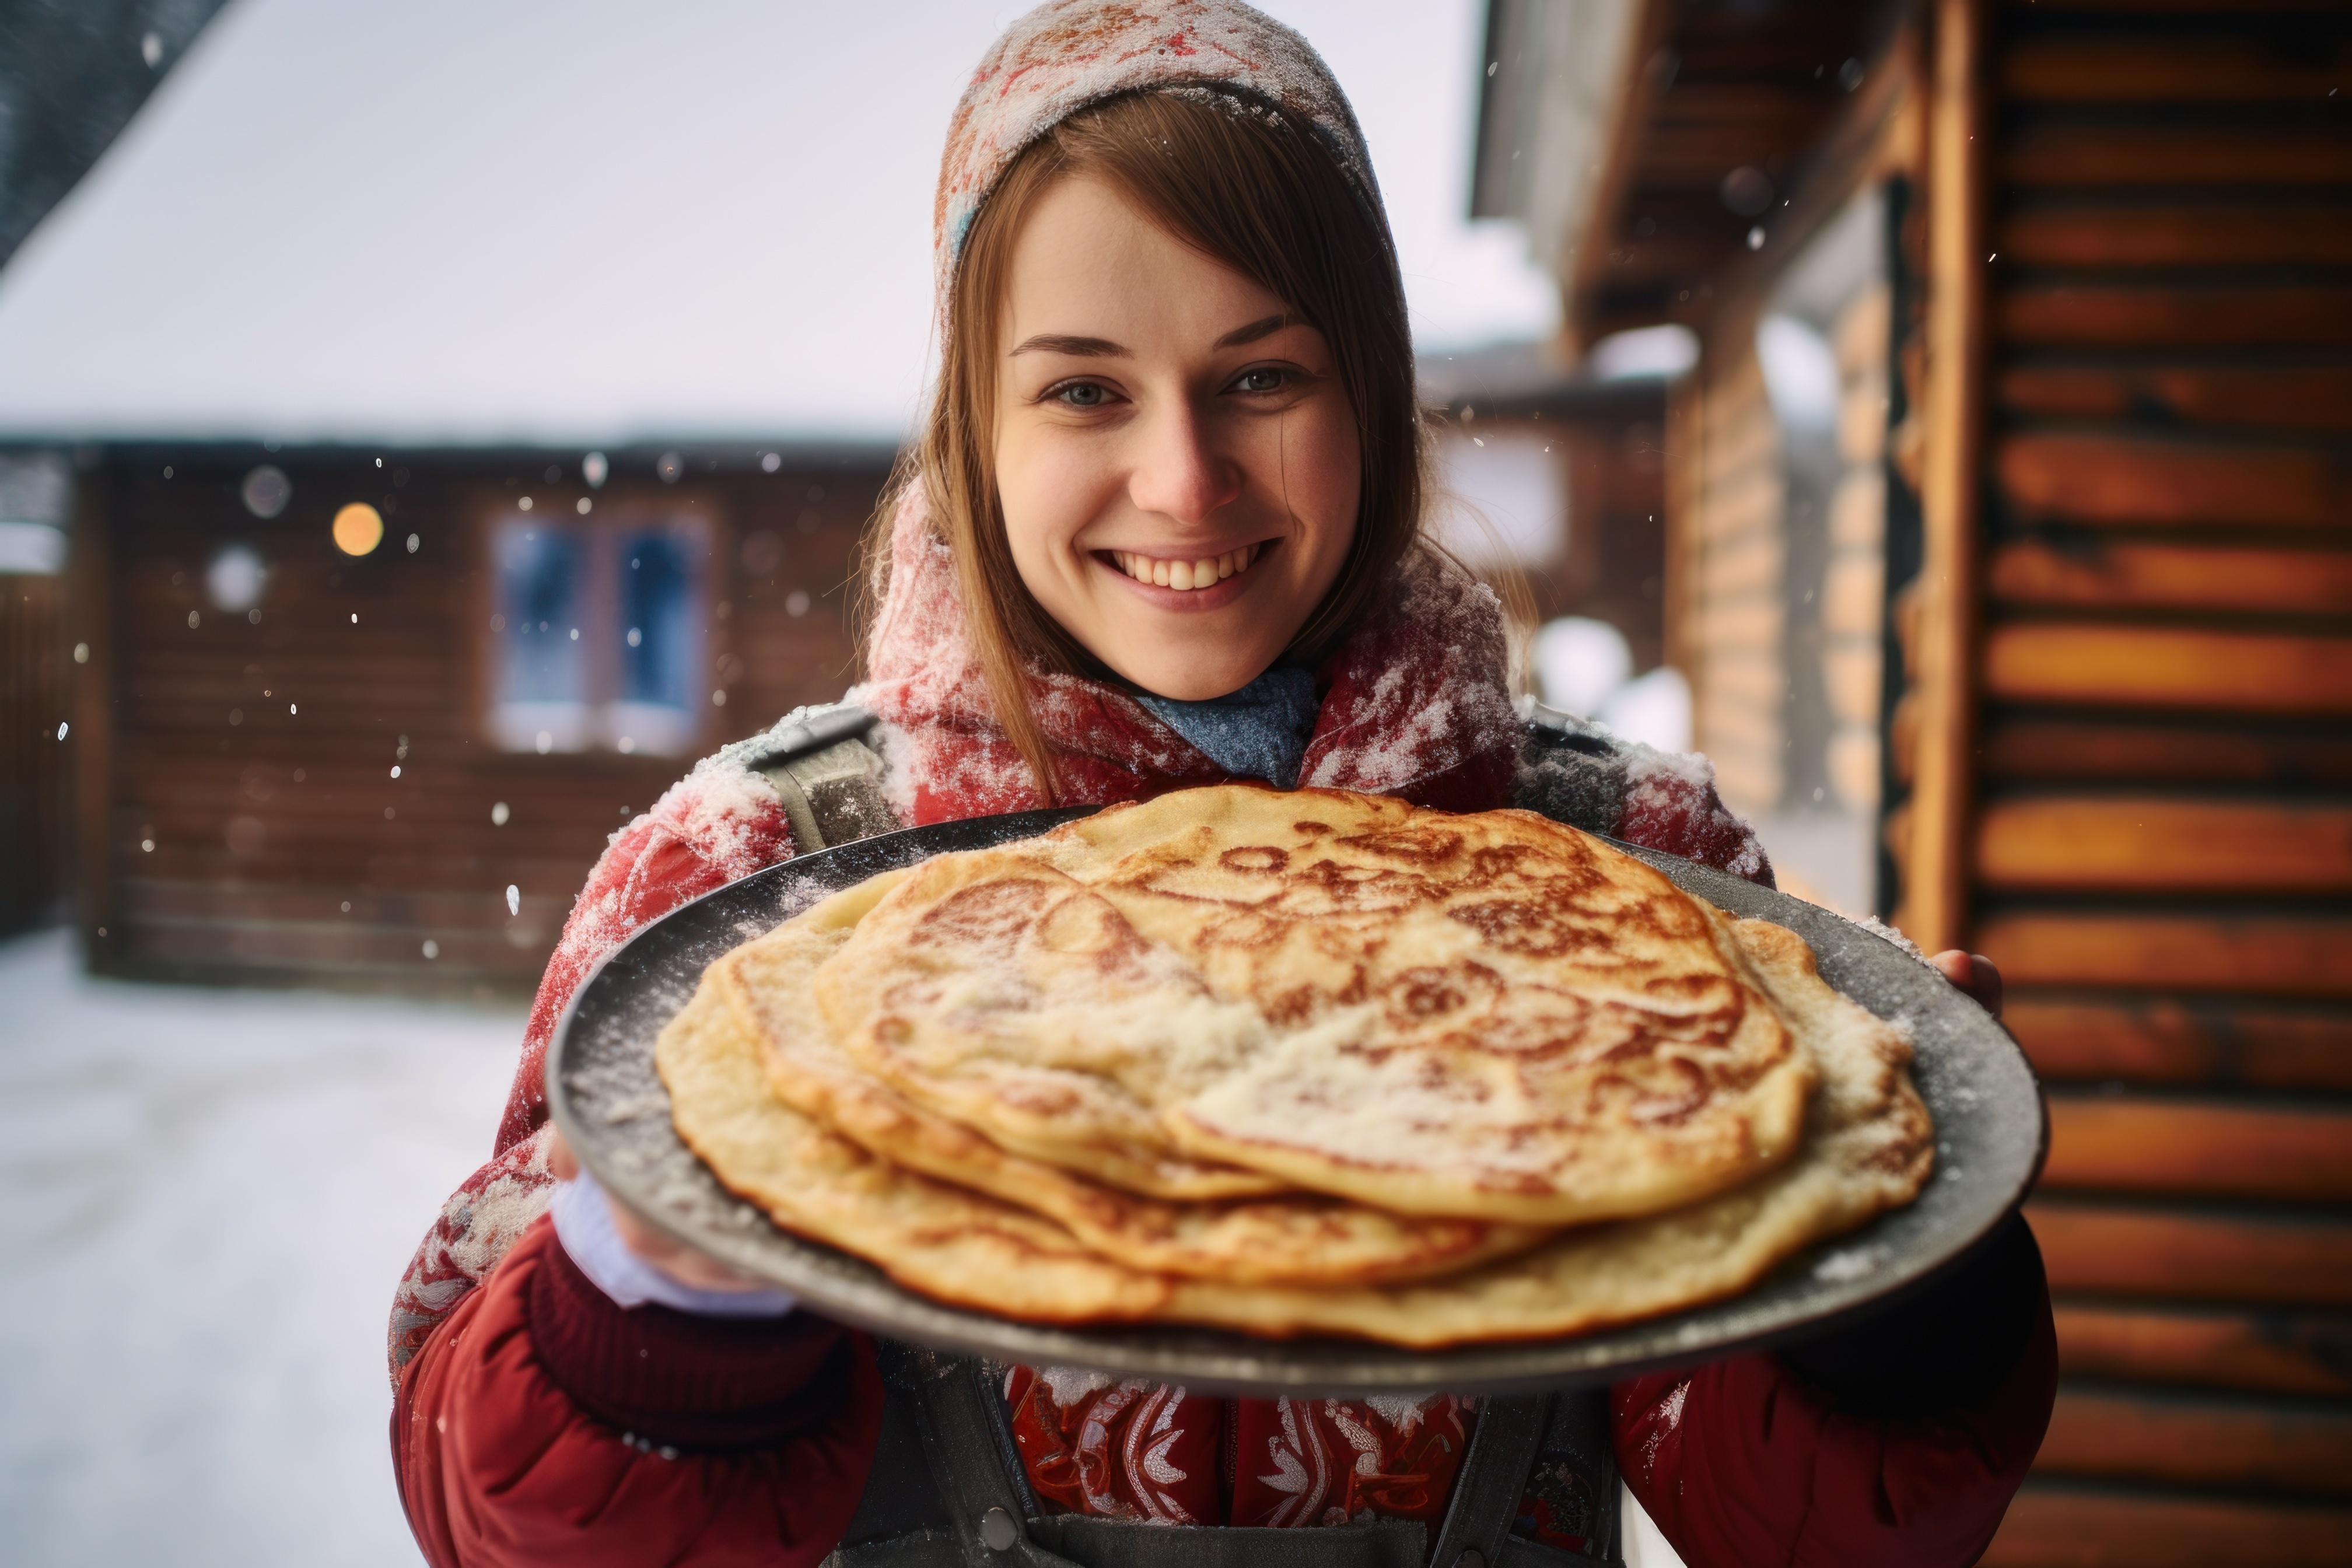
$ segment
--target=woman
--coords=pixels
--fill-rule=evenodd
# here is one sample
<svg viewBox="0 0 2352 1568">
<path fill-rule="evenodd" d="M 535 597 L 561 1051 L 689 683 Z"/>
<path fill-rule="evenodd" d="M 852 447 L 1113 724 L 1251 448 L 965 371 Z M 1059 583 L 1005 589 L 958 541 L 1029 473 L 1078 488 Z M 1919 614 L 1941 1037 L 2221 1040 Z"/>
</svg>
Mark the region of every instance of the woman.
<svg viewBox="0 0 2352 1568">
<path fill-rule="evenodd" d="M 952 122 L 936 210 L 943 364 L 919 451 L 879 522 L 876 608 L 855 708 L 803 715 L 707 761 L 614 841 L 583 893 L 539 994 L 495 1159 L 454 1196 L 404 1281 L 393 1321 L 395 1458 L 411 1521 L 434 1563 L 814 1563 L 845 1542 L 878 1552 L 1005 1551 L 1120 1560 L 1135 1539 L 1046 1531 L 1066 1519 L 1364 1530 L 1362 1561 L 1446 1526 L 1467 1436 L 1507 1413 L 1441 1395 L 1419 1401 L 1224 1401 L 1046 1369 L 989 1385 L 1024 1473 L 983 1529 L 961 1481 L 911 1458 L 870 1343 L 649 1231 L 602 1196 L 547 1127 L 541 1077 L 552 1020 L 596 959 L 646 921 L 726 881 L 851 832 L 1061 804 L 1100 804 L 1233 778 L 1367 790 L 1457 811 L 1518 805 L 1769 882 L 1760 847 L 1717 799 L 1706 766 L 1514 711 L 1498 603 L 1421 535 L 1427 458 L 1396 260 L 1360 135 L 1339 88 L 1303 40 L 1234 0 L 1118 5 L 1061 0 L 1016 23 L 982 62 Z M 2041 1438 L 2054 1376 L 2046 1290 L 2021 1225 L 1937 1289 L 1836 1340 L 1546 1403 L 1484 1541 L 1611 1555 L 1616 1469 L 1694 1568 L 1762 1561 L 1969 1563 L 1983 1548 Z M 1997 985 L 1989 967 L 1954 952 L 1938 963 L 1975 988 Z"/>
</svg>

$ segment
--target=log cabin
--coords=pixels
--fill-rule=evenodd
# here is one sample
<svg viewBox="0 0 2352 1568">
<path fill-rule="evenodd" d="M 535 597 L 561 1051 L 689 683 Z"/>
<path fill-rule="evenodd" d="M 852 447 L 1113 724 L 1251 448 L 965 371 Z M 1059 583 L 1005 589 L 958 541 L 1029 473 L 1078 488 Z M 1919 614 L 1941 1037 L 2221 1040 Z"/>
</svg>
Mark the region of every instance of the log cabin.
<svg viewBox="0 0 2352 1568">
<path fill-rule="evenodd" d="M 1681 322 L 1701 346 L 1667 413 L 1664 632 L 1727 798 L 1789 841 L 1872 862 L 1855 913 L 1885 915 L 1927 949 L 1964 944 L 1995 958 L 2009 982 L 2008 1021 L 2046 1082 L 2053 1139 L 2030 1214 L 2056 1292 L 2063 1389 L 2036 1469 L 1984 1561 L 2002 1564 L 2352 1563 L 2352 7 L 2325 0 L 1917 0 L 1885 5 L 1493 0 L 1479 165 L 1481 211 L 1522 218 L 1566 300 L 1566 353 L 1624 329 Z"/>
<path fill-rule="evenodd" d="M 108 973 L 218 983 L 304 983 L 421 992 L 513 991 L 534 984 L 586 871 L 609 837 L 703 754 L 803 703 L 835 700 L 848 679 L 856 544 L 896 458 L 893 446 L 685 447 L 601 452 L 117 444 L 86 453 L 76 480 L 68 630 L 77 676 L 70 722 L 78 917 L 92 968 Z"/>
</svg>

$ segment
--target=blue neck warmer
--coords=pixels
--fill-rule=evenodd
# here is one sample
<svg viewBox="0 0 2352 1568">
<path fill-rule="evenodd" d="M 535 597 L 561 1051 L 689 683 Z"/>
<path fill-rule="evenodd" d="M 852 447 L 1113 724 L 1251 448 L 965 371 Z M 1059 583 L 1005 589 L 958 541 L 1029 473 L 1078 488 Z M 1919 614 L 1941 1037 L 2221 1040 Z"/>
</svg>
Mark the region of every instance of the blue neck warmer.
<svg viewBox="0 0 2352 1568">
<path fill-rule="evenodd" d="M 1318 709 L 1312 670 L 1277 664 L 1231 694 L 1209 700 L 1187 702 L 1139 692 L 1138 700 L 1226 772 L 1236 778 L 1259 779 L 1284 789 L 1296 788 Z"/>
</svg>

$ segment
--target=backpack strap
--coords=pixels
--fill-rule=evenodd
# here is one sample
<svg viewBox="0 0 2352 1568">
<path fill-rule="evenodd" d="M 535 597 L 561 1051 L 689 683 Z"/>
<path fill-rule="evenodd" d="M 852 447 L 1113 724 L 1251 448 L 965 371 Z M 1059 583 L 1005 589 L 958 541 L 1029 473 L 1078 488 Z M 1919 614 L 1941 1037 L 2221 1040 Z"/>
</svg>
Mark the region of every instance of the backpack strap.
<svg viewBox="0 0 2352 1568">
<path fill-rule="evenodd" d="M 874 714 L 854 704 L 841 703 L 804 710 L 761 738 L 740 760 L 770 781 L 783 805 L 797 852 L 805 853 L 899 828 L 900 824 L 882 794 L 882 759 L 863 739 L 878 721 Z"/>
<path fill-rule="evenodd" d="M 1037 1513 L 992 1373 L 982 1363 L 887 1341 L 879 1348 L 886 1394 L 883 1430 L 874 1469 L 843 1543 L 821 1568 L 1082 1568 L 1032 1539 Z"/>
<path fill-rule="evenodd" d="M 1588 832 L 1613 836 L 1620 824 L 1629 787 L 1626 744 L 1605 729 L 1528 700 L 1521 700 L 1520 711 L 1525 727 L 1520 755 L 1512 784 L 1511 804 Z"/>
<path fill-rule="evenodd" d="M 1432 1568 L 1487 1568 L 1497 1563 L 1545 1433 L 1553 1401 L 1549 1394 L 1491 1397 L 1485 1402 L 1454 1485 L 1453 1498 L 1429 1560 Z"/>
<path fill-rule="evenodd" d="M 1607 1390 L 1595 1388 L 1555 1394 L 1520 1504 L 1527 1509 L 1491 1562 L 1498 1568 L 1609 1568 L 1622 1564 L 1620 1535 L 1621 1487 L 1615 1465 Z M 1539 1526 L 1583 1540 L 1581 1552 L 1550 1545 L 1517 1531 Z"/>
</svg>

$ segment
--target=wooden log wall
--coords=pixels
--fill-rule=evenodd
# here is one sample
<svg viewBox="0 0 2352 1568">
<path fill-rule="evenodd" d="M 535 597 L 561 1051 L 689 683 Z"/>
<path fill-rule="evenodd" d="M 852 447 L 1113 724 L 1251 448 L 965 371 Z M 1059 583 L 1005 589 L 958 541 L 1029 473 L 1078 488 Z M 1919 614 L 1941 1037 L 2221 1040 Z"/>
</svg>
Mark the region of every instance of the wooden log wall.
<svg viewBox="0 0 2352 1568">
<path fill-rule="evenodd" d="M 1690 468 L 1678 531 L 1676 659 L 1693 686 L 1695 742 L 1714 762 L 1723 798 L 1745 813 L 1769 812 L 1780 806 L 1786 784 L 1788 730 L 1788 538 L 1784 517 L 1788 494 L 1780 437 L 1754 349 L 1754 314 L 1750 310 L 1709 333 L 1706 361 L 1689 390 L 1678 446 Z"/>
<path fill-rule="evenodd" d="M 726 697 L 709 710 L 696 753 L 764 727 L 796 704 L 836 699 L 850 677 L 849 581 L 856 544 L 887 474 L 889 451 L 781 454 L 769 472 L 757 450 L 684 454 L 664 482 L 655 453 L 613 453 L 610 482 L 593 491 L 581 480 L 579 452 L 426 453 L 142 447 L 116 451 L 82 482 L 76 537 L 74 636 L 91 644 L 77 699 L 82 920 L 94 966 L 112 973 L 184 980 L 337 984 L 427 991 L 513 990 L 534 984 L 588 869 L 613 831 L 646 808 L 694 758 L 502 752 L 487 736 L 488 523 L 530 494 L 541 516 L 641 503 L 705 521 L 712 542 L 707 689 Z M 255 549 L 269 573 L 256 612 L 223 614 L 204 587 L 214 553 L 232 542 Z M 377 505 L 388 530 L 382 547 L 355 560 L 330 542 L 333 512 L 352 500 Z M 275 519 L 257 519 L 239 500 L 240 480 L 265 460 L 289 476 L 293 500 Z"/>
<path fill-rule="evenodd" d="M 2037 1468 L 1985 1562 L 2001 1564 L 2352 1563 L 2352 10 L 2342 4 L 2045 1 L 1986 7 L 1984 492 L 1974 586 L 1983 600 L 1963 869 L 1968 931 L 2010 979 L 2009 1021 L 2048 1084 L 2053 1135 L 2044 1182 L 2029 1209 L 2056 1290 L 2063 1391 Z"/>
</svg>

